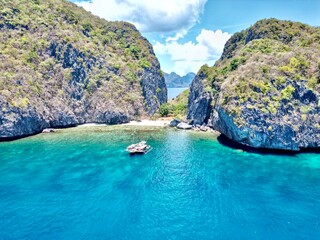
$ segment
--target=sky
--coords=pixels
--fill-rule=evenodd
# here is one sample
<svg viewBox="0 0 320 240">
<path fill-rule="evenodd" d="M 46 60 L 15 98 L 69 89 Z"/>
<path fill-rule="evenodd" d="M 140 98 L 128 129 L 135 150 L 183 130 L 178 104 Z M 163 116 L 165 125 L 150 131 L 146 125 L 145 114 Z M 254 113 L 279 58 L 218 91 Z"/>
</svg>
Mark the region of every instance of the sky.
<svg viewBox="0 0 320 240">
<path fill-rule="evenodd" d="M 275 18 L 302 22 L 314 26 L 320 26 L 320 0 L 69 0 L 75 3 L 96 15 L 110 21 L 121 20 L 133 23 L 138 29 L 149 41 L 153 46 L 155 53 L 159 60 L 163 71 L 168 73 L 173 72 L 184 75 L 190 72 L 196 73 L 202 65 L 207 64 L 211 67 L 222 54 L 224 45 L 229 38 L 236 32 L 240 31 L 249 27 L 259 20 L 267 18 Z"/>
</svg>

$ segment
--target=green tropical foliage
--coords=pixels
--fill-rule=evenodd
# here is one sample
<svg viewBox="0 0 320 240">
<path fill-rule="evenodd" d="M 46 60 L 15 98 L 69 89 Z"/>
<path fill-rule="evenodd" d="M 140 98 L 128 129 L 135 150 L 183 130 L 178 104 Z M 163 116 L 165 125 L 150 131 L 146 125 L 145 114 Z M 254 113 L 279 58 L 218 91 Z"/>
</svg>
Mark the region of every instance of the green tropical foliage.
<svg viewBox="0 0 320 240">
<path fill-rule="evenodd" d="M 221 59 L 212 68 L 205 65 L 201 68 L 198 74 L 202 73 L 206 76 L 204 82 L 206 91 L 212 94 L 213 98 L 218 97 L 217 93 L 220 92 L 218 102 L 230 113 L 235 116 L 240 116 L 243 108 L 250 108 L 254 107 L 272 114 L 276 113 L 282 100 L 290 100 L 294 91 L 293 87 L 287 84 L 288 80 L 301 81 L 306 82 L 308 87 L 314 91 L 320 92 L 320 76 L 319 72 L 320 46 L 320 28 L 300 23 L 288 21 L 283 21 L 275 19 L 267 19 L 259 21 L 250 28 L 238 33 L 234 34 L 225 46 Z M 292 104 L 293 110 L 298 108 L 292 101 L 287 104 Z"/>
<path fill-rule="evenodd" d="M 4 97 L 6 102 L 22 108 L 31 105 L 39 109 L 46 105 L 59 105 L 64 106 L 66 102 L 70 102 L 70 93 L 77 92 L 86 103 L 105 104 L 120 107 L 129 106 L 128 111 L 137 112 L 145 107 L 140 81 L 144 71 L 159 65 L 151 46 L 140 34 L 133 25 L 125 22 L 110 22 L 90 14 L 83 9 L 68 1 L 62 0 L 0 0 L 0 97 Z M 75 104 L 79 96 L 71 96 L 76 99 Z M 99 98 L 99 102 L 94 100 Z"/>
</svg>

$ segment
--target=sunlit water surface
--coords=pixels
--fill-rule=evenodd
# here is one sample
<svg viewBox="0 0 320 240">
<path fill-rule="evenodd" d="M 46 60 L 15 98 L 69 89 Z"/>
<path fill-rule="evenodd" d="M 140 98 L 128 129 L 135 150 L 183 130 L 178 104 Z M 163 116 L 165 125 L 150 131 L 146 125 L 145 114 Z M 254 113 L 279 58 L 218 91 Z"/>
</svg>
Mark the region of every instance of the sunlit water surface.
<svg viewBox="0 0 320 240">
<path fill-rule="evenodd" d="M 0 239 L 62 239 L 66 240 L 83 239 L 288 239 L 320 239 L 320 155 L 316 153 L 306 153 L 294 155 L 278 155 L 249 153 L 227 147 L 219 143 L 215 137 L 209 134 L 205 134 L 156 128 L 147 129 L 118 126 L 114 127 L 85 127 L 62 130 L 53 134 L 43 134 L 12 142 L 0 143 Z M 147 140 L 154 149 L 146 155 L 131 157 L 123 150 L 130 144 L 142 140 Z"/>
</svg>

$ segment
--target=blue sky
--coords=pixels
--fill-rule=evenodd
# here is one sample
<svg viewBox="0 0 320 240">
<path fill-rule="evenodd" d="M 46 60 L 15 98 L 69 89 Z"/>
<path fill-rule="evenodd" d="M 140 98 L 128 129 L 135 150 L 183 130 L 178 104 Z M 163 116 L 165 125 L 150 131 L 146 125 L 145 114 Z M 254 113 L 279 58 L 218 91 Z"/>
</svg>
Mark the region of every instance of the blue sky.
<svg viewBox="0 0 320 240">
<path fill-rule="evenodd" d="M 205 63 L 212 65 L 221 55 L 225 42 L 236 32 L 249 27 L 257 21 L 261 19 L 274 17 L 275 18 L 302 22 L 315 26 L 320 26 L 320 0 L 202 0 L 93 0 L 89 1 L 71 0 L 94 14 L 109 20 L 122 20 L 134 23 L 141 32 L 151 43 L 160 62 L 162 69 L 166 72 L 174 71 L 181 75 L 191 72 L 197 72 L 200 67 Z"/>
</svg>

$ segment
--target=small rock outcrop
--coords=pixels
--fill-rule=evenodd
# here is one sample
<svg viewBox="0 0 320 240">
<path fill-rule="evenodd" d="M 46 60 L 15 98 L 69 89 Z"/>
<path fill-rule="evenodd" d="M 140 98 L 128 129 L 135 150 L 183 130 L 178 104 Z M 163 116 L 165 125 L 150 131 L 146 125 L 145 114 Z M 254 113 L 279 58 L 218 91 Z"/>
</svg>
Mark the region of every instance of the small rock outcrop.
<svg viewBox="0 0 320 240">
<path fill-rule="evenodd" d="M 189 130 L 193 128 L 193 126 L 183 122 L 182 122 L 178 124 L 177 127 L 178 129 Z"/>
<path fill-rule="evenodd" d="M 52 128 L 47 128 L 43 130 L 42 133 L 51 133 L 56 132 L 56 130 Z"/>
<path fill-rule="evenodd" d="M 182 120 L 175 119 L 173 120 L 169 123 L 169 127 L 177 127 L 179 123 L 180 125 L 181 121 Z"/>
</svg>

